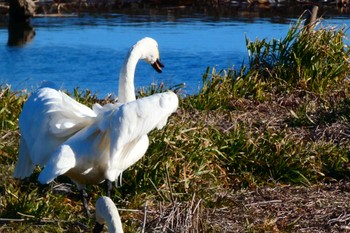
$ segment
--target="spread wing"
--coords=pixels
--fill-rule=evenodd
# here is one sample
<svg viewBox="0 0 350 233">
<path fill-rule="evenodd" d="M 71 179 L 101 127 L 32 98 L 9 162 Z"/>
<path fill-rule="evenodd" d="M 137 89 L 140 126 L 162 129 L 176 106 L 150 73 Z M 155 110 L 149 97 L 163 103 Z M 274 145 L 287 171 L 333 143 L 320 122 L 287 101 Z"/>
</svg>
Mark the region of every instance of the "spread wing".
<svg viewBox="0 0 350 233">
<path fill-rule="evenodd" d="M 116 180 L 120 173 L 133 164 L 139 159 L 138 151 L 146 152 L 143 148 L 138 149 L 133 147 L 143 146 L 139 144 L 141 142 L 147 149 L 148 145 L 148 139 L 144 140 L 147 133 L 156 128 L 160 129 L 165 126 L 168 118 L 178 107 L 178 96 L 172 92 L 166 92 L 164 93 L 156 94 L 124 104 L 111 116 L 110 123 L 111 132 L 110 161 L 109 168 L 106 174 L 106 178 L 112 181 Z M 130 153 L 126 150 L 132 150 L 136 151 L 136 154 Z"/>
<path fill-rule="evenodd" d="M 16 165 L 14 176 L 18 178 L 23 178 L 30 175 L 35 164 L 44 166 L 55 149 L 75 133 L 93 122 L 96 114 L 93 110 L 79 103 L 64 93 L 60 91 L 50 83 L 46 83 L 31 95 L 25 104 L 20 115 L 19 122 L 21 137 L 21 146 L 19 154 L 19 160 Z"/>
<path fill-rule="evenodd" d="M 109 122 L 112 114 L 114 111 L 118 111 L 118 105 L 108 105 L 104 108 L 97 105 L 96 107 L 99 114 L 96 118 L 94 123 L 83 128 L 76 133 L 56 148 L 38 178 L 39 182 L 44 184 L 49 183 L 58 176 L 66 174 L 68 176 L 81 188 L 87 183 L 99 183 L 104 180 L 104 173 L 107 162 L 109 158 L 109 150 L 110 144 L 109 131 L 110 131 L 105 122 Z M 88 175 L 91 171 L 94 175 Z"/>
<path fill-rule="evenodd" d="M 69 171 L 69 177 L 79 183 L 84 184 L 87 178 L 86 177 L 89 172 L 103 168 L 103 178 L 91 177 L 88 183 L 99 182 L 104 179 L 108 179 L 112 181 L 116 180 L 121 172 L 136 162 L 145 152 L 148 146 L 147 134 L 154 128 L 162 128 L 166 123 L 168 117 L 177 109 L 178 101 L 177 95 L 171 92 L 158 94 L 121 105 L 112 105 L 101 108 L 95 122 L 91 125 L 84 128 L 71 137 L 56 149 L 49 161 L 39 176 L 40 183 L 48 183 L 58 176 L 64 174 Z"/>
</svg>

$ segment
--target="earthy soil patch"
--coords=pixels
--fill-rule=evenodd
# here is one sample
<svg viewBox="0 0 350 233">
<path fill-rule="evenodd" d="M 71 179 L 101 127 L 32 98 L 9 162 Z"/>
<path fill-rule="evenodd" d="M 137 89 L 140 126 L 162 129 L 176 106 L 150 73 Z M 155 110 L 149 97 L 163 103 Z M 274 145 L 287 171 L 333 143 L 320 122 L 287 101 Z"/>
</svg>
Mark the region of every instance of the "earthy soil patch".
<svg viewBox="0 0 350 233">
<path fill-rule="evenodd" d="M 322 183 L 308 187 L 302 186 L 280 185 L 260 187 L 253 189 L 236 190 L 229 193 L 220 193 L 218 190 L 215 200 L 204 203 L 204 200 L 198 199 L 194 195 L 192 200 L 186 203 L 177 203 L 159 204 L 158 207 L 150 207 L 140 210 L 139 214 L 133 216 L 135 221 L 139 220 L 140 226 L 144 225 L 143 231 L 148 232 L 218 232 L 222 233 L 235 232 L 305 232 L 309 233 L 350 232 L 350 181 Z M 145 219 L 144 216 L 144 209 L 148 209 L 147 212 L 146 224 L 142 223 Z"/>
<path fill-rule="evenodd" d="M 224 195 L 217 199 L 231 204 L 217 208 L 207 209 L 205 214 L 211 224 L 220 232 L 319 232 L 350 232 L 350 182 L 341 182 L 313 185 L 312 187 L 286 186 L 278 185 L 274 187 L 269 187 L 257 188 L 254 190 L 243 190 Z"/>
</svg>

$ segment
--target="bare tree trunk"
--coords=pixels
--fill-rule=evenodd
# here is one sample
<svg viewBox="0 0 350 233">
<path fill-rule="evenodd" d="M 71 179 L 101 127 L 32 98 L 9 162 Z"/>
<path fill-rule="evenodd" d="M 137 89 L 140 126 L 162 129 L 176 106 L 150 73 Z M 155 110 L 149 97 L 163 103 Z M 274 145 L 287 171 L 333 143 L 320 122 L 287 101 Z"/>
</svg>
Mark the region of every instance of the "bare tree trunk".
<svg viewBox="0 0 350 233">
<path fill-rule="evenodd" d="M 9 10 L 8 38 L 8 46 L 21 46 L 30 41 L 34 38 L 35 34 L 34 28 L 31 26 L 30 19 L 35 13 L 35 3 L 31 0 L 9 0 L 10 9 Z"/>
<path fill-rule="evenodd" d="M 35 35 L 35 31 L 31 24 L 27 22 L 17 22 L 15 23 L 9 23 L 8 28 L 8 41 L 7 45 L 10 46 L 22 46 L 31 41 L 32 41 Z"/>
<path fill-rule="evenodd" d="M 311 7 L 313 8 L 308 9 L 306 13 L 306 16 L 305 27 L 306 25 L 309 32 L 312 32 L 316 25 L 317 15 L 319 7 L 316 5 L 315 5 Z"/>
<path fill-rule="evenodd" d="M 31 17 L 35 14 L 35 3 L 31 0 L 9 0 L 10 9 L 9 10 L 9 21 L 12 22 L 29 22 Z"/>
</svg>

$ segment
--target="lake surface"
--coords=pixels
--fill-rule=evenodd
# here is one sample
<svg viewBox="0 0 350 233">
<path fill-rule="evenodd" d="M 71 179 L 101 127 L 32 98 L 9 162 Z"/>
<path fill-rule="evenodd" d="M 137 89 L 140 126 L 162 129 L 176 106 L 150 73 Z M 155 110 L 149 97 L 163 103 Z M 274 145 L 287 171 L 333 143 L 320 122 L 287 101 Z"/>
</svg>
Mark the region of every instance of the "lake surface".
<svg viewBox="0 0 350 233">
<path fill-rule="evenodd" d="M 247 59 L 247 52 L 245 42 L 245 37 L 252 40 L 266 38 L 270 39 L 284 37 L 292 23 L 296 21 L 302 11 L 282 16 L 272 13 L 267 16 L 253 12 L 246 14 L 216 16 L 200 13 L 193 13 L 179 14 L 173 11 L 169 10 L 162 14 L 145 12 L 134 14 L 120 13 L 98 14 L 87 14 L 69 17 L 51 17 L 33 18 L 32 23 L 35 33 L 33 40 L 21 46 L 8 46 L 8 30 L 6 26 L 0 26 L 0 84 L 10 84 L 14 90 L 28 89 L 30 91 L 38 87 L 43 80 L 49 80 L 54 82 L 64 89 L 71 91 L 76 87 L 82 89 L 89 89 L 101 97 L 111 93 L 117 95 L 117 89 L 120 66 L 127 52 L 134 43 L 146 36 L 156 39 L 159 45 L 161 59 L 165 66 L 163 73 L 159 74 L 149 65 L 140 60 L 138 64 L 135 76 L 135 86 L 139 88 L 163 82 L 167 85 L 186 83 L 184 94 L 192 94 L 197 92 L 201 86 L 202 76 L 208 66 L 219 70 L 235 67 L 239 68 L 243 61 Z M 323 25 L 331 25 L 342 26 L 350 23 L 348 14 L 333 14 L 329 16 L 324 15 Z"/>
</svg>

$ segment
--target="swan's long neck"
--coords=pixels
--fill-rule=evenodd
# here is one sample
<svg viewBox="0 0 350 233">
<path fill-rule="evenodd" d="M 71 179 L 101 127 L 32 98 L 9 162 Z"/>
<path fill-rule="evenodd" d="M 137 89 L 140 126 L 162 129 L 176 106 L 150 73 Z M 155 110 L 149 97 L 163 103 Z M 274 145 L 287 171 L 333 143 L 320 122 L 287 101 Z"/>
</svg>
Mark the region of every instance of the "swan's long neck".
<svg viewBox="0 0 350 233">
<path fill-rule="evenodd" d="M 110 198 L 102 196 L 97 200 L 96 205 L 96 225 L 93 232 L 99 232 L 103 229 L 103 225 L 104 221 L 106 223 L 108 227 L 108 231 L 112 233 L 123 233 L 123 230 L 122 225 L 118 211 L 112 200 Z"/>
<path fill-rule="evenodd" d="M 117 214 L 113 216 L 109 215 L 110 219 L 106 219 L 106 222 L 108 227 L 108 231 L 112 233 L 123 233 L 123 229 L 121 223 L 120 218 L 118 213 L 115 213 Z"/>
<path fill-rule="evenodd" d="M 137 47 L 133 47 L 125 59 L 120 72 L 119 82 L 118 97 L 118 102 L 120 103 L 124 103 L 132 101 L 136 99 L 135 92 L 134 82 L 134 78 L 136 66 L 138 62 L 141 57 L 141 53 Z"/>
</svg>

